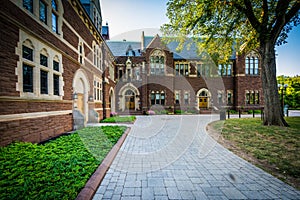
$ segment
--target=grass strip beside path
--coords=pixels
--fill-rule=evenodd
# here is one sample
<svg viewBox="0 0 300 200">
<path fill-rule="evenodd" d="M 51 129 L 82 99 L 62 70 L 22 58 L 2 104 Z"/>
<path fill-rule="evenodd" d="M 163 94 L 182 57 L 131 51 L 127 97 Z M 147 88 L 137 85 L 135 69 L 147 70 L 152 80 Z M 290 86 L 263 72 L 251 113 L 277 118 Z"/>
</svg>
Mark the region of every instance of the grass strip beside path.
<svg viewBox="0 0 300 200">
<path fill-rule="evenodd" d="M 90 127 L 77 131 L 74 134 L 62 136 L 56 139 L 41 145 L 29 143 L 14 143 L 8 146 L 0 148 L 0 199 L 75 199 L 88 180 L 114 145 L 126 130 L 126 126 L 105 126 L 103 127 Z"/>
<path fill-rule="evenodd" d="M 134 116 L 116 116 L 114 117 L 110 117 L 100 121 L 102 122 L 100 123 L 133 123 L 136 119 L 136 117 Z"/>
<path fill-rule="evenodd" d="M 238 155 L 282 180 L 300 190 L 300 117 L 289 117 L 285 119 L 291 127 L 263 126 L 259 118 L 229 119 L 225 121 L 219 121 L 209 124 L 208 129 L 208 133 L 221 144 Z"/>
</svg>

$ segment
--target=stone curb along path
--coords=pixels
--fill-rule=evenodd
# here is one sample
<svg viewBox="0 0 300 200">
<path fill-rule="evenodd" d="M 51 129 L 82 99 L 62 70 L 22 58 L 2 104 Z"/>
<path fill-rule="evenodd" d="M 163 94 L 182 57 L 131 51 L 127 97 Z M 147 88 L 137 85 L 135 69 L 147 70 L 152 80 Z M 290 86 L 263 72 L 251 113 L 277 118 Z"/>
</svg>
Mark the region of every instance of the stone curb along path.
<svg viewBox="0 0 300 200">
<path fill-rule="evenodd" d="M 107 155 L 100 165 L 96 170 L 94 173 L 87 182 L 85 186 L 80 192 L 76 198 L 76 200 L 88 200 L 92 199 L 105 175 L 118 152 L 125 140 L 130 131 L 131 127 L 127 127 L 126 131 L 124 133 L 118 141 Z"/>
</svg>

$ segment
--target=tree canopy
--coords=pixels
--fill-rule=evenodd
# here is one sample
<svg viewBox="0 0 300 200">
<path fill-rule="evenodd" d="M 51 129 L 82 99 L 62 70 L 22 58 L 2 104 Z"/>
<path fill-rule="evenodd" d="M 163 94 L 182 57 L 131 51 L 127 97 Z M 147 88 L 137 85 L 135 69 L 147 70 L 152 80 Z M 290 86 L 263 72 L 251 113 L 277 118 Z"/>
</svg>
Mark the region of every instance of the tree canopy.
<svg viewBox="0 0 300 200">
<path fill-rule="evenodd" d="M 275 44 L 280 45 L 286 42 L 289 31 L 295 26 L 299 25 L 300 21 L 299 11 L 300 7 L 300 0 L 217 0 L 213 1 L 209 0 L 197 0 L 193 1 L 187 0 L 170 0 L 167 4 L 167 15 L 171 23 L 163 25 L 162 29 L 164 34 L 168 36 L 191 37 L 197 38 L 200 50 L 208 52 L 210 55 L 214 55 L 212 59 L 220 62 L 228 60 L 233 50 L 237 52 L 242 51 L 246 52 L 256 49 L 260 56 L 261 76 L 264 98 L 264 109 L 265 115 L 263 125 L 275 125 L 286 126 L 288 125 L 283 118 L 282 105 L 279 100 L 276 76 Z M 185 41 L 181 38 L 181 44 Z"/>
<path fill-rule="evenodd" d="M 299 0 L 239 0 L 200 0 L 196 1 L 182 0 L 170 0 L 167 4 L 167 16 L 171 23 L 163 25 L 162 29 L 165 35 L 170 36 L 194 37 L 201 38 L 201 42 L 198 47 L 203 48 L 211 54 L 218 52 L 222 57 L 218 59 L 227 59 L 231 54 L 233 50 L 237 51 L 242 50 L 246 51 L 258 48 L 260 43 L 267 40 L 274 44 L 280 45 L 285 43 L 289 32 L 293 26 L 297 26 L 300 22 L 299 14 L 300 2 Z"/>
</svg>

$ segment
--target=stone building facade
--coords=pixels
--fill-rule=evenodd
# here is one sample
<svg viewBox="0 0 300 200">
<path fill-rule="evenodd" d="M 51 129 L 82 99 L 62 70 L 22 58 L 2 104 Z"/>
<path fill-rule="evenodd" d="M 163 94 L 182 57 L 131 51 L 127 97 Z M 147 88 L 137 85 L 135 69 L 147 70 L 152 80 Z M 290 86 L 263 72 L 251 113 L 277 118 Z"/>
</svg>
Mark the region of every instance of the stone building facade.
<svg viewBox="0 0 300 200">
<path fill-rule="evenodd" d="M 95 13 L 100 16 L 96 25 L 93 20 L 85 10 L 88 4 L 83 5 L 79 0 L 45 0 L 41 1 L 29 0 L 9 0 L 2 4 L 0 11 L 1 36 L 0 47 L 1 45 L 0 59 L 2 64 L 0 68 L 0 145 L 6 145 L 14 141 L 40 142 L 84 126 L 89 122 L 97 122 L 104 117 L 109 116 L 114 96 L 115 79 L 114 74 L 114 57 L 100 34 L 102 19 L 99 23 L 101 15 L 100 8 L 95 7 L 99 12 Z"/>
</svg>

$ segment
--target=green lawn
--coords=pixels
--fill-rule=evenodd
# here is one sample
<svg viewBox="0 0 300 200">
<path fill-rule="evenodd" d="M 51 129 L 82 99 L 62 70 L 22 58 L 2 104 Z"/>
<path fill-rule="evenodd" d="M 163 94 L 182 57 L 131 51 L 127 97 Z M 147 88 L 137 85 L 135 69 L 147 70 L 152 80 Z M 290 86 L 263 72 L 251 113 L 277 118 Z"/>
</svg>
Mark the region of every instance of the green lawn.
<svg viewBox="0 0 300 200">
<path fill-rule="evenodd" d="M 101 120 L 101 123 L 125 123 L 123 122 L 128 123 L 133 123 L 136 119 L 136 117 L 134 116 L 117 116 L 113 117 L 107 118 L 103 120 Z"/>
<path fill-rule="evenodd" d="M 73 134 L 60 137 L 56 139 L 41 145 L 29 143 L 14 143 L 6 147 L 0 147 L 0 199 L 75 199 L 90 177 L 97 168 L 104 158 L 126 129 L 126 126 L 110 126 L 108 127 L 91 127 L 80 130 Z"/>
<path fill-rule="evenodd" d="M 259 118 L 236 119 L 229 119 L 224 122 L 220 121 L 212 123 L 213 128 L 219 131 L 225 140 L 230 141 L 233 145 L 235 150 L 241 151 L 258 160 L 258 166 L 273 174 L 283 180 L 299 188 L 300 188 L 300 135 L 300 117 L 289 117 L 285 120 L 289 123 L 290 127 L 266 126 L 261 125 L 261 122 Z"/>
</svg>

